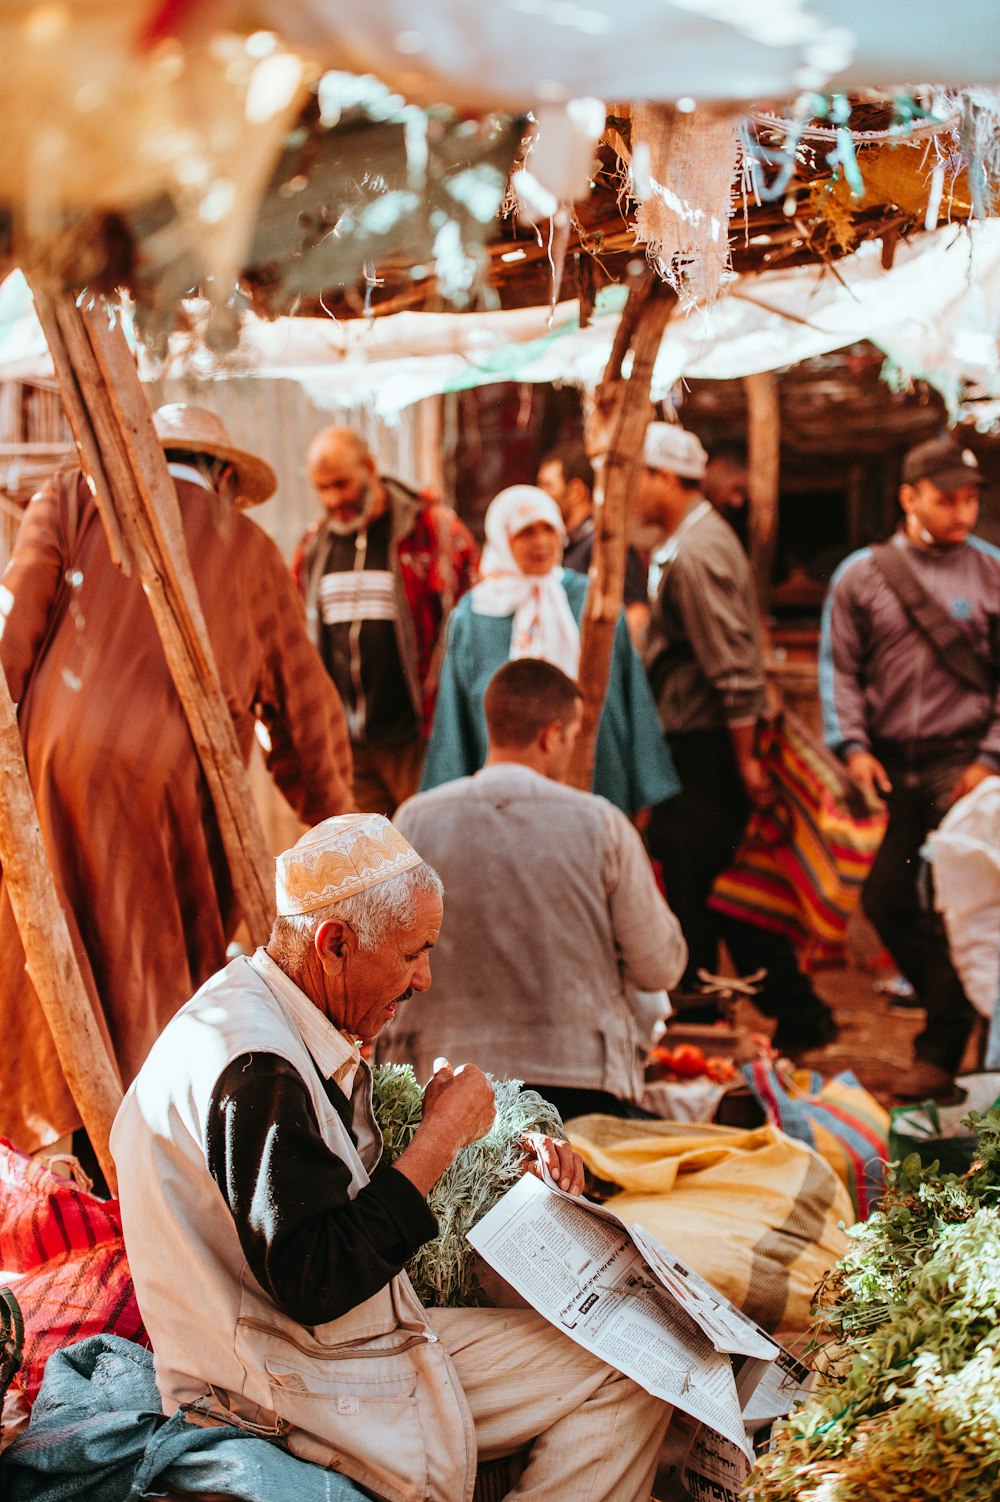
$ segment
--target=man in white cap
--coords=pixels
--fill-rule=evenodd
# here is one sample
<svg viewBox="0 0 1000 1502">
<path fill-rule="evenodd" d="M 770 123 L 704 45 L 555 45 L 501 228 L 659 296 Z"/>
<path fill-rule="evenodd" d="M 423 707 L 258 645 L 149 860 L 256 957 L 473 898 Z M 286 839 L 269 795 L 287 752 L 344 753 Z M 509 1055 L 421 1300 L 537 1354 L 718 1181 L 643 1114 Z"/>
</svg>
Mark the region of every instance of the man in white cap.
<svg viewBox="0 0 1000 1502">
<path fill-rule="evenodd" d="M 425 992 L 443 911 L 441 881 L 383 816 L 358 814 L 327 820 L 277 859 L 277 918 L 267 948 L 234 961 L 205 985 L 164 1031 L 122 1105 L 112 1134 L 127 1252 L 165 1406 L 281 1439 L 293 1454 L 343 1473 L 387 1502 L 470 1502 L 477 1461 L 533 1447 L 516 1494 L 540 1502 L 647 1502 L 669 1409 L 526 1309 L 423 1309 L 402 1269 L 414 1250 L 437 1231 L 425 1197 L 461 1147 L 486 1133 L 494 1117 L 493 1089 L 479 1069 L 440 1062 L 426 1090 L 422 1121 L 405 1151 L 387 1168 L 372 1110 L 372 1077 L 357 1045 L 372 1041 L 414 991 Z M 546 1139 L 539 1150 L 562 1187 L 579 1193 L 583 1166 L 567 1144 Z"/>
<path fill-rule="evenodd" d="M 78 468 L 54 477 L 29 504 L 0 591 L 0 656 L 14 700 L 46 847 L 86 982 L 125 1084 L 133 1078 L 162 1026 L 222 961 L 239 919 L 215 810 L 136 567 L 128 578 L 114 565 L 91 491 Z M 306 632 L 302 607 L 279 549 L 242 511 L 270 497 L 277 483 L 269 464 L 237 446 L 214 413 L 174 404 L 157 412 L 154 421 L 177 491 L 187 548 L 221 682 L 243 756 L 249 760 L 256 721 L 268 732 L 268 764 L 283 793 L 306 823 L 351 807 L 349 744 L 340 701 Z M 0 1034 L 0 1133 L 32 1152 L 78 1128 L 80 1119 L 29 978 L 9 899 L 0 891 Z"/>
<path fill-rule="evenodd" d="M 655 422 L 647 426 L 637 505 L 637 521 L 662 539 L 652 555 L 650 572 L 651 618 L 644 659 L 666 738 L 681 781 L 681 794 L 653 809 L 647 835 L 650 854 L 661 863 L 668 900 L 681 925 L 690 955 L 682 988 L 696 990 L 698 970 L 716 971 L 721 937 L 740 973 L 769 972 L 756 1003 L 779 1022 L 773 1041 L 782 1052 L 798 1056 L 825 1045 L 837 1035 L 832 1015 L 799 968 L 790 941 L 765 929 L 714 912 L 707 904 L 716 877 L 728 866 L 742 839 L 752 808 L 766 806 L 773 796 L 769 777 L 756 752 L 756 730 L 765 708 L 765 678 L 756 599 L 747 558 L 734 531 L 700 491 L 709 458 L 698 437 L 675 424 Z"/>
</svg>

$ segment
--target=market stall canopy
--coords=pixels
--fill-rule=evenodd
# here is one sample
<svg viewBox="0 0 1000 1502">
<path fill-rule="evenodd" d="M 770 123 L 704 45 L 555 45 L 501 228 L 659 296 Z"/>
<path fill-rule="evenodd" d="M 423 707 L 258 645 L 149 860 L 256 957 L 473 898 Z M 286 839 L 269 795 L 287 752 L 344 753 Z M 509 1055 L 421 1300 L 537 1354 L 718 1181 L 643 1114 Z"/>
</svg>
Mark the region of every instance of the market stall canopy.
<svg viewBox="0 0 1000 1502">
<path fill-rule="evenodd" d="M 793 97 L 804 88 L 882 86 L 914 79 L 945 79 L 955 85 L 1000 80 L 1000 37 L 995 0 L 962 0 L 959 16 L 934 0 L 697 0 L 533 0 L 496 0 L 487 6 L 459 0 L 381 0 L 375 5 L 330 5 L 327 0 L 256 0 L 251 4 L 217 5 L 217 18 L 266 24 L 326 66 L 373 73 L 422 104 L 446 101 L 465 110 L 518 112 L 539 104 L 591 95 L 606 100 L 746 100 Z M 163 4 L 163 13 L 185 8 Z"/>
<path fill-rule="evenodd" d="M 680 377 L 729 378 L 781 368 L 866 338 L 879 345 L 904 373 L 925 378 L 939 389 L 955 415 L 968 384 L 1000 396 L 1000 374 L 994 330 L 1000 325 L 1000 220 L 964 229 L 945 228 L 900 247 L 891 271 L 883 269 L 879 246 L 869 244 L 838 263 L 836 273 L 824 266 L 803 266 L 734 278 L 713 308 L 676 314 L 668 326 L 654 371 L 652 396 L 663 399 Z M 205 308 L 188 304 L 189 331 L 172 336 L 168 360 L 161 366 L 142 358 L 146 378 L 250 376 L 297 381 L 319 407 L 366 405 L 387 421 L 420 398 L 506 380 L 596 385 L 607 362 L 623 298 L 618 289 L 608 289 L 588 327 L 581 327 L 578 304 L 487 313 L 401 313 L 366 322 L 295 317 L 268 322 L 246 314 L 238 352 L 221 363 L 206 352 L 199 327 Z M 12 277 L 0 290 L 0 379 L 50 375 L 51 363 L 22 278 Z"/>
<path fill-rule="evenodd" d="M 730 271 L 839 258 L 880 237 L 888 265 L 897 239 L 993 210 L 1000 162 L 1000 102 L 985 86 L 1000 79 L 1000 35 L 993 0 L 964 0 L 961 28 L 927 0 L 891 0 L 879 7 L 855 1 L 640 0 L 626 9 L 601 0 L 511 0 L 485 8 L 453 3 L 279 6 L 275 0 L 74 0 L 9 0 L 0 13 L 0 51 L 5 63 L 5 129 L 0 142 L 0 265 L 23 264 L 53 287 L 108 294 L 128 289 L 143 338 L 162 353 L 184 297 L 199 287 L 214 307 L 207 341 L 216 351 L 235 344 L 242 302 L 267 315 L 331 309 L 342 317 L 415 309 L 528 306 L 578 295 L 585 313 L 600 287 L 624 280 L 630 259 L 646 254 L 685 304 L 711 302 Z M 906 78 L 943 79 L 948 87 L 904 86 Z"/>
</svg>

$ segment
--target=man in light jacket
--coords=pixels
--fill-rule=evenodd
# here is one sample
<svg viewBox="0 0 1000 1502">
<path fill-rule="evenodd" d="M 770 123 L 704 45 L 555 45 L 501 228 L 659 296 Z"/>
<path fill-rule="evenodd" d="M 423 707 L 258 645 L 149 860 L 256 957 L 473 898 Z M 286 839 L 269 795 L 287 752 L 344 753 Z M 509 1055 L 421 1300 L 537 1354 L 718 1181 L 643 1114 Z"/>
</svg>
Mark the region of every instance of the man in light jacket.
<svg viewBox="0 0 1000 1502">
<path fill-rule="evenodd" d="M 681 977 L 688 953 L 677 921 L 659 893 L 640 837 L 625 816 L 603 797 L 561 785 L 581 722 L 581 696 L 577 685 L 552 663 L 524 657 L 507 663 L 494 674 L 484 697 L 490 749 L 483 770 L 413 797 L 397 811 L 397 825 L 439 869 L 449 894 L 448 911 L 436 957 L 434 999 L 420 999 L 386 1030 L 379 1057 L 413 1064 L 419 1077 L 437 1054 L 475 1055 L 492 1074 L 520 1077 L 554 1103 L 565 1117 L 592 1111 L 624 1115 L 642 1090 L 641 1034 L 635 991 L 665 991 Z"/>
<path fill-rule="evenodd" d="M 478 1068 L 440 1063 L 426 1089 L 421 1125 L 391 1168 L 381 1162 L 382 1139 L 372 1111 L 372 1075 L 360 1051 L 412 997 L 430 986 L 429 956 L 442 921 L 441 881 L 381 815 L 347 815 L 325 821 L 277 859 L 277 918 L 267 947 L 234 961 L 209 981 L 163 1032 L 119 1111 L 112 1135 L 127 1253 L 165 1407 L 275 1439 L 297 1456 L 342 1473 L 385 1502 L 471 1502 L 477 1461 L 532 1449 L 517 1492 L 527 1502 L 647 1502 L 669 1409 L 527 1309 L 423 1309 L 402 1268 L 437 1228 L 425 1198 L 462 1146 L 483 1136 L 494 1119 L 493 1089 Z M 568 1144 L 544 1139 L 538 1150 L 562 1188 L 579 1193 L 583 1166 Z"/>
</svg>

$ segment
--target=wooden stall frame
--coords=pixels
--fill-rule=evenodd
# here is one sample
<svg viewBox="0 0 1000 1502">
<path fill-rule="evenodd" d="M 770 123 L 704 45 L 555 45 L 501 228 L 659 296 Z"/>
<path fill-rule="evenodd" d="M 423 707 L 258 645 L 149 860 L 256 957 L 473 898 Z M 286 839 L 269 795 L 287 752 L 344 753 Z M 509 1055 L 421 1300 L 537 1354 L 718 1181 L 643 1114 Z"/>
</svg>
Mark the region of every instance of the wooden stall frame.
<svg viewBox="0 0 1000 1502">
<path fill-rule="evenodd" d="M 7 891 L 24 950 L 27 970 L 51 1032 L 61 1067 L 112 1194 L 116 1193 L 116 1176 L 108 1145 L 110 1129 L 123 1094 L 120 1075 L 109 1052 L 79 966 L 66 919 L 51 872 L 24 757 L 16 713 L 5 673 L 0 665 L 0 838 L 0 859 Z"/>
<path fill-rule="evenodd" d="M 644 268 L 632 282 L 601 385 L 597 389 L 586 444 L 589 456 L 602 461 L 596 471 L 594 499 L 595 533 L 588 594 L 581 623 L 579 682 L 583 693 L 583 719 L 567 778 L 569 784 L 588 791 L 592 788 L 598 726 L 608 686 L 615 629 L 622 607 L 631 510 L 641 467 L 645 429 L 652 416 L 650 392 L 654 362 L 677 296 L 650 268 Z M 622 379 L 623 363 L 630 349 L 633 357 L 629 378 Z"/>
<path fill-rule="evenodd" d="M 743 377 L 747 406 L 747 445 L 749 552 L 759 611 L 765 620 L 769 609 L 777 534 L 779 503 L 781 426 L 778 383 L 774 373 L 766 372 Z"/>
<path fill-rule="evenodd" d="M 52 356 L 83 471 L 93 491 L 114 561 L 128 575 L 134 558 L 214 803 L 238 901 L 252 937 L 265 941 L 273 920 L 274 903 L 270 861 L 210 643 L 187 553 L 178 502 L 132 355 L 115 312 L 99 303 L 84 310 L 69 296 L 32 279 L 32 293 Z M 0 752 L 5 773 L 0 790 L 0 860 L 26 957 L 27 968 L 50 1029 L 63 1072 L 110 1188 L 115 1191 L 115 1173 L 107 1142 L 122 1095 L 122 1085 L 79 966 L 43 842 L 9 686 L 0 669 Z"/>
<path fill-rule="evenodd" d="M 173 680 L 184 709 L 214 804 L 238 902 L 250 933 L 257 943 L 266 940 L 274 915 L 273 883 L 265 839 L 222 688 L 187 554 L 179 506 L 133 357 L 115 311 L 98 302 L 85 311 L 67 294 L 54 294 L 33 278 L 32 291 L 54 362 L 83 469 L 91 482 L 114 559 L 128 572 L 130 555 L 136 561 Z"/>
</svg>

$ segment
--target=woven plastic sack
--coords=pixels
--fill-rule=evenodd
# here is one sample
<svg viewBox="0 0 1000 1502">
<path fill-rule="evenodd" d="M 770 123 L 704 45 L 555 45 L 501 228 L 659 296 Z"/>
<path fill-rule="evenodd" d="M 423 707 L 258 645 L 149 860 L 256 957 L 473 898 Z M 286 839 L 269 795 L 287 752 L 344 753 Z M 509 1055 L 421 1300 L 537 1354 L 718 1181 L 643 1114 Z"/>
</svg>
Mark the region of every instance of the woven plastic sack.
<svg viewBox="0 0 1000 1502">
<path fill-rule="evenodd" d="M 41 1383 L 45 1363 L 52 1351 L 96 1334 L 110 1333 L 147 1345 L 126 1257 L 117 1202 L 101 1200 L 0 1139 L 0 1281 L 13 1289 L 24 1321 L 23 1362 L 12 1383 L 32 1403 Z"/>
<path fill-rule="evenodd" d="M 727 915 L 789 937 L 806 965 L 834 963 L 843 958 L 847 925 L 884 834 L 887 818 L 885 810 L 868 811 L 843 769 L 794 717 L 785 712 L 768 731 L 761 752 L 778 792 L 771 808 L 754 814 L 732 863 L 716 880 L 709 906 Z"/>
<path fill-rule="evenodd" d="M 937 830 L 931 832 L 923 850 L 933 869 L 935 905 L 943 916 L 952 960 L 966 995 L 982 1016 L 992 1020 L 1000 995 L 1000 776 L 989 776 L 949 809 Z"/>
<path fill-rule="evenodd" d="M 791 1336 L 808 1328 L 815 1289 L 849 1245 L 840 1223 L 854 1220 L 850 1198 L 829 1165 L 813 1150 L 768 1126 L 748 1131 L 717 1125 L 625 1120 L 595 1114 L 574 1119 L 566 1133 L 592 1173 L 619 1189 L 606 1203 L 629 1225 L 640 1224 L 766 1330 Z"/>
<path fill-rule="evenodd" d="M 772 1124 L 816 1150 L 829 1163 L 849 1193 L 858 1219 L 865 1219 L 882 1195 L 884 1168 L 889 1156 L 889 1115 L 849 1070 L 825 1081 L 817 1072 L 788 1068 L 780 1072 L 773 1066 L 759 1060 L 744 1065 L 741 1071 Z"/>
</svg>

